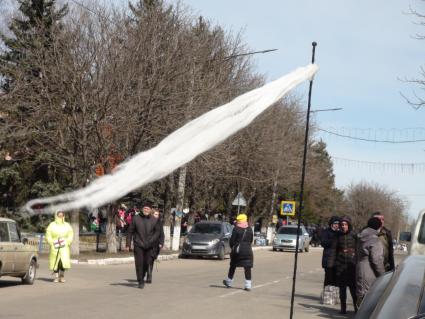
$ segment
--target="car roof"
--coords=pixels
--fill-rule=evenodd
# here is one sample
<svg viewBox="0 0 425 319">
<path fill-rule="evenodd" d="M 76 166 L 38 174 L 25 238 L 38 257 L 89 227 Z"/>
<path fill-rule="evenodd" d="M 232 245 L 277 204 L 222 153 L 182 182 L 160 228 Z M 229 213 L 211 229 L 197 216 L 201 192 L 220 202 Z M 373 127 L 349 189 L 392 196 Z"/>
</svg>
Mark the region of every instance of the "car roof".
<svg viewBox="0 0 425 319">
<path fill-rule="evenodd" d="M 291 224 L 289 225 L 284 225 L 279 228 L 286 228 L 284 227 L 291 228 L 296 228 L 299 226 L 295 224 Z M 304 225 L 300 225 L 300 227 L 304 227 Z"/>
<path fill-rule="evenodd" d="M 216 221 L 201 221 L 197 223 L 198 225 L 198 223 L 203 224 L 207 224 L 205 223 L 212 224 L 223 224 L 228 222 Z"/>
<path fill-rule="evenodd" d="M 0 217 L 0 222 L 16 222 L 13 220 L 8 218 L 2 217 Z"/>
</svg>

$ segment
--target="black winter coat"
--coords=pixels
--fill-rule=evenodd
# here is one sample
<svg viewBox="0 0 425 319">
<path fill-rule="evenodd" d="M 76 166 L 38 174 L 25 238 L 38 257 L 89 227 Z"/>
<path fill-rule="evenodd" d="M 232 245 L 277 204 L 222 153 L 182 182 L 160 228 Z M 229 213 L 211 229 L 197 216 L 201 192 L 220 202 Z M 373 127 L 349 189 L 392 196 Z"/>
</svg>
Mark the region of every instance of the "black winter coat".
<svg viewBox="0 0 425 319">
<path fill-rule="evenodd" d="M 356 278 L 356 259 L 357 237 L 351 230 L 347 233 L 338 233 L 337 237 L 332 246 L 333 251 L 330 257 L 330 263 L 334 265 L 336 270 L 336 282 L 338 286 L 355 286 Z"/>
<path fill-rule="evenodd" d="M 335 256 L 332 256 L 335 252 L 334 248 L 333 250 L 333 245 L 337 238 L 338 232 L 334 231 L 330 228 L 325 229 L 327 230 L 322 231 L 321 238 L 321 245 L 324 249 L 323 248 L 322 263 L 322 267 L 325 268 L 330 268 L 334 267 L 333 261 L 335 260 Z"/>
<path fill-rule="evenodd" d="M 243 267 L 253 268 L 253 253 L 252 248 L 253 236 L 253 232 L 251 227 L 243 228 L 236 226 L 233 230 L 232 235 L 230 239 L 230 246 L 232 249 L 230 257 L 231 257 L 230 266 Z M 239 243 L 239 253 L 236 253 L 235 248 Z"/>
<path fill-rule="evenodd" d="M 131 239 L 134 239 L 134 245 L 139 247 L 143 249 L 152 249 L 158 241 L 160 234 L 160 223 L 157 219 L 153 217 L 141 214 L 139 215 L 135 215 L 130 226 L 129 226 L 127 238 L 127 244 L 131 243 Z"/>
<path fill-rule="evenodd" d="M 164 236 L 163 222 L 162 220 L 158 220 L 160 230 L 160 234 L 156 243 L 154 243 L 154 247 L 152 256 L 155 260 L 157 258 L 159 254 L 161 249 L 160 246 L 162 247 L 164 246 L 165 234 Z"/>
</svg>

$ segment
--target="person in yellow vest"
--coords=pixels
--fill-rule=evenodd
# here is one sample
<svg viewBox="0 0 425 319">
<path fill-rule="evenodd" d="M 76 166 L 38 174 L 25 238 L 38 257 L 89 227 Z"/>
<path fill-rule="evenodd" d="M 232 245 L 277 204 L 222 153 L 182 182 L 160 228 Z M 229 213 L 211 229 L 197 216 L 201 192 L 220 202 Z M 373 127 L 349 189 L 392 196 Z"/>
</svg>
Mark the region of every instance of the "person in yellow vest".
<svg viewBox="0 0 425 319">
<path fill-rule="evenodd" d="M 65 269 L 71 269 L 70 254 L 70 248 L 73 238 L 73 230 L 69 223 L 65 222 L 65 216 L 63 211 L 57 211 L 55 214 L 55 220 L 49 224 L 46 230 L 46 239 L 50 247 L 49 258 L 49 269 L 53 271 L 55 274 L 54 282 L 58 282 L 65 283 L 64 275 Z"/>
</svg>

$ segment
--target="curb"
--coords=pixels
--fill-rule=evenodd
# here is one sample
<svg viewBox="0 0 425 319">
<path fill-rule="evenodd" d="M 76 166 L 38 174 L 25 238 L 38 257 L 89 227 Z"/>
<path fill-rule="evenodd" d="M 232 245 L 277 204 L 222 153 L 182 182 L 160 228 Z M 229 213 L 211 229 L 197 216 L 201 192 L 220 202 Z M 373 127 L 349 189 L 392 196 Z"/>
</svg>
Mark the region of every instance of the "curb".
<svg viewBox="0 0 425 319">
<path fill-rule="evenodd" d="M 97 259 L 90 259 L 86 261 L 80 261 L 76 259 L 71 259 L 71 264 L 90 265 L 110 265 L 129 264 L 134 263 L 134 257 L 123 257 L 119 258 L 115 258 Z M 177 254 L 163 255 L 159 255 L 157 259 L 158 261 L 162 261 L 176 259 L 178 258 L 179 254 L 175 253 Z"/>
<path fill-rule="evenodd" d="M 90 265 L 111 265 L 130 264 L 134 263 L 134 257 L 121 257 L 119 258 L 94 259 L 90 259 L 86 261 L 80 261 L 77 259 L 71 259 L 71 264 Z M 174 254 L 164 255 L 159 255 L 157 261 L 163 261 L 177 259 L 180 254 L 175 252 Z M 253 251 L 268 250 L 272 250 L 272 246 L 255 246 L 251 248 Z M 317 250 L 322 249 L 321 247 L 310 247 L 310 249 Z"/>
</svg>

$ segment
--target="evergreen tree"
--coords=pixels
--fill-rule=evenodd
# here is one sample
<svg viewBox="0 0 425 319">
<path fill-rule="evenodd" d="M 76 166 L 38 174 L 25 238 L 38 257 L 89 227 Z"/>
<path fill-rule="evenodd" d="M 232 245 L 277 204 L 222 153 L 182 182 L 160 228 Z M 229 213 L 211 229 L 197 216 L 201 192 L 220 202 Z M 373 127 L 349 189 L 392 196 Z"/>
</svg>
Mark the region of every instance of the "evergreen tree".
<svg viewBox="0 0 425 319">
<path fill-rule="evenodd" d="M 34 56 L 33 51 L 40 51 L 40 49 L 46 49 L 52 44 L 54 31 L 59 26 L 59 22 L 66 14 L 68 10 L 67 4 L 56 11 L 55 4 L 56 0 L 18 0 L 19 4 L 20 17 L 13 18 L 9 26 L 12 36 L 8 37 L 0 32 L 0 37 L 6 48 L 0 56 L 0 76 L 2 79 L 1 88 L 7 93 L 13 89 L 14 83 L 19 74 L 23 73 L 19 71 L 24 71 L 28 80 L 32 77 L 41 77 L 36 61 L 30 61 Z"/>
</svg>

